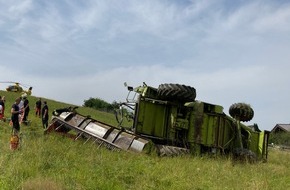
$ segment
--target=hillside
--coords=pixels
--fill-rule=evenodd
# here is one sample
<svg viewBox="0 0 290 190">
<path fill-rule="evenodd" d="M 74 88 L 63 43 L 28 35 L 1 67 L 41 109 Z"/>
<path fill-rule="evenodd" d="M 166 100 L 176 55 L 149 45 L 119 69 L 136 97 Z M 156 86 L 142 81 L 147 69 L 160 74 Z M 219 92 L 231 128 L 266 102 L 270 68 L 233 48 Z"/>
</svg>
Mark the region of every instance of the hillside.
<svg viewBox="0 0 290 190">
<path fill-rule="evenodd" d="M 249 164 L 234 164 L 229 158 L 214 158 L 185 156 L 172 158 L 168 157 L 161 158 L 154 156 L 121 152 L 112 152 L 106 149 L 100 148 L 93 144 L 84 144 L 80 141 L 76 141 L 53 134 L 47 135 L 43 135 L 43 131 L 40 118 L 35 117 L 33 108 L 38 97 L 29 96 L 31 111 L 28 118 L 32 121 L 30 126 L 21 126 L 22 138 L 22 144 L 20 149 L 12 152 L 9 148 L 9 143 L 11 128 L 7 122 L 0 122 L 0 144 L 1 148 L 0 157 L 0 190 L 25 189 L 47 189 L 51 190 L 56 189 L 78 190 L 97 189 L 133 189 L 162 189 L 160 190 L 193 189 L 290 189 L 290 173 L 289 152 L 285 152 L 274 150 L 270 150 L 268 162 L 251 165 Z M 90 115 L 94 118 L 116 126 L 114 115 L 82 107 L 77 110 L 84 115 Z M 10 117 L 10 110 L 11 106 L 18 94 L 0 91 L 0 95 L 6 97 L 6 105 L 5 116 Z M 71 105 L 56 101 L 42 98 L 48 102 L 51 117 L 51 111 L 57 108 L 63 108 Z"/>
<path fill-rule="evenodd" d="M 57 101 L 45 98 L 46 97 L 36 97 L 32 95 L 33 96 L 28 96 L 28 97 L 30 108 L 29 120 L 30 118 L 34 124 L 38 123 L 41 124 L 41 123 L 38 118 L 34 117 L 34 110 L 35 102 L 39 99 L 37 98 L 42 98 L 43 101 L 46 100 L 50 111 L 50 115 L 51 117 L 51 112 L 55 109 L 63 108 L 65 107 L 72 106 L 76 106 L 74 105 Z M 94 109 L 83 107 L 78 107 L 78 112 L 84 115 L 89 115 L 96 119 L 115 125 L 117 124 L 113 115 L 108 113 L 98 111 Z M 5 96 L 6 100 L 6 107 L 5 114 L 6 118 L 11 116 L 10 111 L 11 107 L 15 100 L 21 94 L 11 92 L 3 91 L 0 90 L 0 94 L 1 96 Z"/>
</svg>

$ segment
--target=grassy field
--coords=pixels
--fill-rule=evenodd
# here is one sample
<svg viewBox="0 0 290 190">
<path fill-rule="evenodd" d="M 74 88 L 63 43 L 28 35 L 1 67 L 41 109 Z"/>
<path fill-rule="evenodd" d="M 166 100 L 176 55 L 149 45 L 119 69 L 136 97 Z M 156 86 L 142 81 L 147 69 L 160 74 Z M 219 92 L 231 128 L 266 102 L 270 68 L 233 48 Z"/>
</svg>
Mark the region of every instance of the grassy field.
<svg viewBox="0 0 290 190">
<path fill-rule="evenodd" d="M 11 132 L 11 128 L 8 123 L 0 122 L 0 144 L 1 148 L 0 157 L 0 190 L 30 189 L 41 190 L 45 189 L 52 190 L 60 189 L 69 190 L 95 190 L 100 189 L 141 190 L 152 189 L 163 190 L 222 189 L 270 189 L 290 189 L 290 153 L 272 149 L 269 152 L 268 163 L 246 164 L 235 164 L 228 158 L 214 158 L 185 156 L 169 158 L 122 152 L 113 152 L 102 148 L 98 149 L 96 145 L 92 144 L 84 144 L 80 141 L 73 141 L 70 139 L 55 135 L 43 135 L 43 131 L 40 118 L 35 117 L 33 108 L 37 97 L 28 97 L 30 103 L 31 111 L 29 117 L 32 122 L 30 126 L 21 125 L 22 139 L 21 149 L 15 151 L 9 150 L 9 141 Z M 94 118 L 111 124 L 116 126 L 116 123 L 113 115 L 86 108 L 79 108 L 79 112 L 85 115 L 90 115 Z M 10 117 L 10 113 L 11 106 L 17 94 L 0 91 L 0 95 L 5 95 L 7 100 L 6 105 L 6 116 Z M 54 109 L 69 106 L 66 104 L 51 100 L 47 100 L 50 112 Z"/>
</svg>

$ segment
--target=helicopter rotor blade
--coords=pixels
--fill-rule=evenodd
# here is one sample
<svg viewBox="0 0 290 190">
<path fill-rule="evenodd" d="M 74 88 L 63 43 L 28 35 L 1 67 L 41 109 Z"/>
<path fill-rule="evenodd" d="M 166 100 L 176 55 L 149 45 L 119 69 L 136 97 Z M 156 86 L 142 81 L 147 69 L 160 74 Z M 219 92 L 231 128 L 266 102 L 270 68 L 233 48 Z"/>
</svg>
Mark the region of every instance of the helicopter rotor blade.
<svg viewBox="0 0 290 190">
<path fill-rule="evenodd" d="M 11 81 L 0 81 L 0 83 L 4 83 L 13 84 L 25 87 L 25 88 L 29 88 L 33 86 L 29 85 L 17 82 Z"/>
<path fill-rule="evenodd" d="M 13 84 L 18 82 L 8 81 L 0 81 L 0 83 L 13 83 Z"/>
</svg>

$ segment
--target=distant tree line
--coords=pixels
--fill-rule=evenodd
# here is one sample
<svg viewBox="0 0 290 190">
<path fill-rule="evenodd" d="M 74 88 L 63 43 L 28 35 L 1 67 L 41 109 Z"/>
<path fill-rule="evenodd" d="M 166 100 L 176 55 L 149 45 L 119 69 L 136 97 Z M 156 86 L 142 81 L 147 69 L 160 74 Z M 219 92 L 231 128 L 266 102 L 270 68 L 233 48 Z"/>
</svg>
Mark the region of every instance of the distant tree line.
<svg viewBox="0 0 290 190">
<path fill-rule="evenodd" d="M 111 104 L 99 98 L 92 98 L 92 97 L 87 100 L 84 100 L 84 104 L 83 105 L 84 107 L 88 107 L 101 111 L 107 112 L 114 113 L 118 122 L 121 122 L 124 118 L 128 121 L 132 121 L 133 117 L 134 117 L 133 114 L 132 110 L 122 107 L 122 109 L 120 109 L 120 104 L 115 101 L 114 100 Z"/>
<path fill-rule="evenodd" d="M 100 111 L 113 112 L 114 110 L 119 108 L 119 104 L 115 101 L 114 100 L 111 104 L 99 98 L 94 98 L 90 97 L 88 100 L 84 100 L 84 102 L 83 106 L 85 107 L 89 107 Z"/>
</svg>

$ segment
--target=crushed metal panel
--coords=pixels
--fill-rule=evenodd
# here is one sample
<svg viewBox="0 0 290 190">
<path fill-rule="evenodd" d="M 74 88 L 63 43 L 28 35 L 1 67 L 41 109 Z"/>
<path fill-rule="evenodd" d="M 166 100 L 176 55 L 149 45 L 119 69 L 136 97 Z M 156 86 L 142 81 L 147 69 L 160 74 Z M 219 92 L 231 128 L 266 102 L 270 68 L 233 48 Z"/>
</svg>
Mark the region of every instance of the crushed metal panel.
<svg viewBox="0 0 290 190">
<path fill-rule="evenodd" d="M 134 151 L 135 152 L 142 152 L 146 145 L 147 143 L 148 145 L 149 141 L 139 138 L 138 139 L 134 139 L 129 149 L 130 150 Z"/>
<path fill-rule="evenodd" d="M 58 116 L 64 120 L 69 116 L 74 113 L 70 112 L 63 112 Z"/>
<path fill-rule="evenodd" d="M 127 150 L 129 149 L 130 145 L 131 145 L 133 140 L 134 140 L 135 136 L 127 133 L 125 132 L 121 132 L 118 136 L 114 141 L 113 143 L 119 146 L 120 147 L 122 147 L 122 149 Z"/>
<path fill-rule="evenodd" d="M 110 128 L 110 127 L 103 125 L 99 125 L 98 123 L 92 122 L 90 123 L 86 126 L 84 130 L 96 135 L 102 138 L 104 137 L 107 132 Z"/>
<path fill-rule="evenodd" d="M 113 129 L 109 134 L 106 139 L 107 141 L 112 142 L 114 141 L 117 136 L 120 132 L 121 131 L 117 129 Z"/>
</svg>

